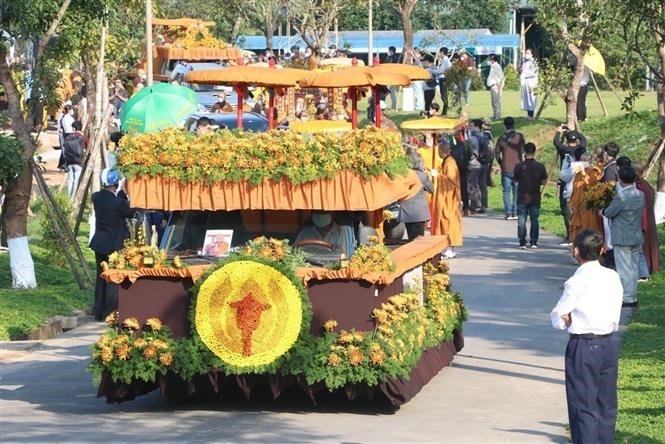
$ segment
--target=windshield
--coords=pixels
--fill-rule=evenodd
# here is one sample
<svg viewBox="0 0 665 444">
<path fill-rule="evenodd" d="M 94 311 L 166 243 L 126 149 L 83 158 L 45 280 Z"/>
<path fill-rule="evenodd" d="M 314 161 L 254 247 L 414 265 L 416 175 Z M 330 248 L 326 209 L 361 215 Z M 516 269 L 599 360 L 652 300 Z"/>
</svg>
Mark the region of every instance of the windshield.
<svg viewBox="0 0 665 444">
<path fill-rule="evenodd" d="M 198 84 L 187 84 L 190 88 L 197 92 L 211 92 L 218 91 L 216 92 L 224 91 L 226 92 L 231 91 L 231 88 L 224 86 L 220 85 Z"/>
</svg>

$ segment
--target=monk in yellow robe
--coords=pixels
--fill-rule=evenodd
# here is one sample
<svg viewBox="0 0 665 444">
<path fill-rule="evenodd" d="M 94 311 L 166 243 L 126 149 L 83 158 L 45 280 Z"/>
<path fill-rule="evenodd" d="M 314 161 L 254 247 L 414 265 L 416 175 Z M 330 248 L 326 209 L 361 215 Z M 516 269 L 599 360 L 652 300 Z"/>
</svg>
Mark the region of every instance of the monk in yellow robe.
<svg viewBox="0 0 665 444">
<path fill-rule="evenodd" d="M 442 138 L 438 150 L 440 155 L 443 160 L 440 167 L 437 171 L 437 178 L 436 176 L 437 187 L 434 205 L 432 225 L 432 234 L 441 235 L 447 235 L 450 242 L 450 248 L 443 252 L 444 258 L 450 258 L 455 257 L 455 247 L 462 245 L 462 224 L 461 201 L 460 173 L 456 162 L 451 153 L 450 140 L 446 137 Z"/>
<path fill-rule="evenodd" d="M 570 211 L 570 239 L 575 239 L 576 234 L 585 229 L 591 229 L 603 233 L 603 221 L 596 210 L 588 210 L 583 207 L 583 200 L 584 194 L 587 189 L 601 180 L 603 174 L 603 170 L 597 166 L 592 165 L 581 171 L 577 172 L 574 178 L 573 187 L 569 205 Z"/>
</svg>

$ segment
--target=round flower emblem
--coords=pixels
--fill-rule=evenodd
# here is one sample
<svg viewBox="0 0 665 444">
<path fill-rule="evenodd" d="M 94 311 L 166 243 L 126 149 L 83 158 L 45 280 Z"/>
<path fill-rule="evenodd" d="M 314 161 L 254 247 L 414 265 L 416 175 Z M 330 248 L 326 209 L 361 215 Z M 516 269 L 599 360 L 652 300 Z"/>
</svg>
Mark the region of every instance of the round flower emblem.
<svg viewBox="0 0 665 444">
<path fill-rule="evenodd" d="M 198 333 L 205 345 L 227 364 L 243 367 L 258 366 L 272 363 L 291 348 L 299 336 L 302 320 L 302 303 L 298 289 L 285 274 L 270 266 L 250 260 L 240 260 L 227 263 L 211 274 L 201 286 L 198 295 L 196 305 L 195 325 Z"/>
</svg>

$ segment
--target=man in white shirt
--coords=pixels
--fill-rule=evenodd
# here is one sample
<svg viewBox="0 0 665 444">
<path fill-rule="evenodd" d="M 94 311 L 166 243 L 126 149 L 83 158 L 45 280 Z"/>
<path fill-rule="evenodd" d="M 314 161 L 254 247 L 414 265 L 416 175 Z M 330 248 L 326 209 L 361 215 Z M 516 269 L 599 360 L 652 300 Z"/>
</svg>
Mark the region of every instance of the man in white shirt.
<svg viewBox="0 0 665 444">
<path fill-rule="evenodd" d="M 447 47 L 440 48 L 437 58 L 440 71 L 441 69 L 441 73 L 438 78 L 439 86 L 439 91 L 441 96 L 443 107 L 442 111 L 442 115 L 446 116 L 448 112 L 449 103 L 448 99 L 448 95 L 446 79 L 446 73 L 450 70 L 452 66 L 451 62 L 449 58 L 449 51 Z"/>
<path fill-rule="evenodd" d="M 551 313 L 551 320 L 553 327 L 562 330 L 567 328 L 570 335 L 565 357 L 565 378 L 569 421 L 573 443 L 613 443 L 617 405 L 618 342 L 611 334 L 618 330 L 623 294 L 621 280 L 616 272 L 600 265 L 599 261 L 604 239 L 598 232 L 586 229 L 575 237 L 573 253 L 580 266 L 573 276 L 566 281 L 563 293 L 558 303 Z"/>
<path fill-rule="evenodd" d="M 496 54 L 489 54 L 490 69 L 487 81 L 487 85 L 490 89 L 493 114 L 493 119 L 498 121 L 501 117 L 501 96 L 503 88 L 505 84 L 505 77 L 502 69 L 498 61 Z"/>
</svg>

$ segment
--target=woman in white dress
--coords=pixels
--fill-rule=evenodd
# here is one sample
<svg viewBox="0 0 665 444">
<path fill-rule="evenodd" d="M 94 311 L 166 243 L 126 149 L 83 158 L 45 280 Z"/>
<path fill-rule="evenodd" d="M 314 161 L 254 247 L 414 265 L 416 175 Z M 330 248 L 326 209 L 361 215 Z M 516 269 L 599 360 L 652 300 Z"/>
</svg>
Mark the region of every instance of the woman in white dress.
<svg viewBox="0 0 665 444">
<path fill-rule="evenodd" d="M 416 111 L 425 111 L 424 91 L 423 88 L 424 81 L 418 80 L 412 82 L 413 94 L 414 94 L 415 108 Z M 412 63 L 417 66 L 422 67 L 421 61 L 422 53 L 418 48 L 414 48 L 413 54 L 413 58 Z"/>
<path fill-rule="evenodd" d="M 524 60 L 520 68 L 521 102 L 521 109 L 527 112 L 527 119 L 533 119 L 537 104 L 536 89 L 538 86 L 538 67 L 536 62 L 533 57 L 533 53 L 531 49 L 527 49 L 525 53 Z"/>
</svg>

